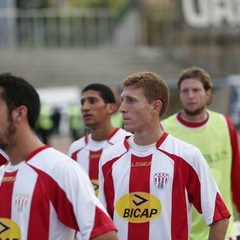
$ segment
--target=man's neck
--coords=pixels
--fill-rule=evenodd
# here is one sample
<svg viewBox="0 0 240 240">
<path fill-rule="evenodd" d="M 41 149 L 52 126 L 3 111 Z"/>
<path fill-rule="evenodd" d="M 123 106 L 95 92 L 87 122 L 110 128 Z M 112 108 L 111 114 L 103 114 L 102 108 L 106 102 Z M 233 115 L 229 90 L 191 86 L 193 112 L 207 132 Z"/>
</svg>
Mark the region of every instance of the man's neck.
<svg viewBox="0 0 240 240">
<path fill-rule="evenodd" d="M 112 126 L 110 126 L 106 128 L 100 128 L 92 129 L 90 130 L 92 137 L 93 140 L 98 141 L 102 141 L 108 139 L 108 138 L 112 132 L 113 132 L 115 128 Z"/>
<path fill-rule="evenodd" d="M 202 113 L 195 115 L 190 115 L 185 112 L 185 111 L 180 112 L 180 115 L 183 120 L 187 122 L 194 123 L 200 123 L 206 121 L 208 118 L 208 113 L 205 109 Z"/>
</svg>

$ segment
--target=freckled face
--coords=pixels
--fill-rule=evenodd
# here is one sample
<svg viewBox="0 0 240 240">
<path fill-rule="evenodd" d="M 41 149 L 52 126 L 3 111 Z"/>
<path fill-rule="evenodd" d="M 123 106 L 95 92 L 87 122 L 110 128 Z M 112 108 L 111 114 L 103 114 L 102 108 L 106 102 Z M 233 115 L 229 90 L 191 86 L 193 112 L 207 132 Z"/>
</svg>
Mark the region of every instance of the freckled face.
<svg viewBox="0 0 240 240">
<path fill-rule="evenodd" d="M 152 120 L 152 113 L 151 115 L 152 108 L 151 104 L 149 104 L 141 88 L 135 88 L 131 86 L 129 87 L 125 87 L 121 95 L 122 101 L 119 110 L 123 115 L 124 129 L 130 132 L 135 132 L 140 131 L 146 128 Z"/>
</svg>

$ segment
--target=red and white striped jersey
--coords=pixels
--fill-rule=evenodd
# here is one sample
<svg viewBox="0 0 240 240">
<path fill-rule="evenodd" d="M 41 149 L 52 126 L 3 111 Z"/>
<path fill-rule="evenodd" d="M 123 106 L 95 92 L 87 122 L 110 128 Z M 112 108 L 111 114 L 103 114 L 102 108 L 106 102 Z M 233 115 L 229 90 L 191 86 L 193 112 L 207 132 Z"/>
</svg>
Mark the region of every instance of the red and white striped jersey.
<svg viewBox="0 0 240 240">
<path fill-rule="evenodd" d="M 8 157 L 5 152 L 0 149 L 0 166 L 6 164 L 8 161 Z"/>
<path fill-rule="evenodd" d="M 127 136 L 132 135 L 132 134 L 120 128 L 115 128 L 114 130 L 106 140 L 100 141 L 94 141 L 91 134 L 88 134 L 80 139 L 72 143 L 68 152 L 68 155 L 73 159 L 77 161 L 86 171 L 87 172 L 94 187 L 96 194 L 98 194 L 98 172 L 99 160 L 103 150 L 113 145 L 118 142 L 123 141 L 126 135 Z"/>
<path fill-rule="evenodd" d="M 221 197 L 217 186 L 211 174 L 208 166 L 203 156 L 197 148 L 178 139 L 166 133 L 164 133 L 157 143 L 149 146 L 138 146 L 133 143 L 132 137 L 125 140 L 124 143 L 117 144 L 105 150 L 101 157 L 99 165 L 99 197 L 105 207 L 117 226 L 120 240 L 132 240 L 139 239 L 143 240 L 158 239 L 185 240 L 189 239 L 192 205 L 194 205 L 203 216 L 207 225 L 221 219 L 230 217 L 230 214 Z"/>
<path fill-rule="evenodd" d="M 75 231 L 80 231 L 82 235 L 83 239 L 89 239 L 111 230 L 116 229 L 107 213 L 95 195 L 90 181 L 84 170 L 73 160 L 64 154 L 46 145 L 31 153 L 24 161 L 16 165 L 7 164 L 0 167 L 0 239 L 45 240 L 69 240 L 74 238 Z"/>
</svg>

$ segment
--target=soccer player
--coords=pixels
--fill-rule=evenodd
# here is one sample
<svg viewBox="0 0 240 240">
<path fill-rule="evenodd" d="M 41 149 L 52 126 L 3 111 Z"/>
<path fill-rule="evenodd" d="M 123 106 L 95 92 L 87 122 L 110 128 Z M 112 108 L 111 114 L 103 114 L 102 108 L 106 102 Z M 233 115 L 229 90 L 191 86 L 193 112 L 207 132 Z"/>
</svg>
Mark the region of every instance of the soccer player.
<svg viewBox="0 0 240 240">
<path fill-rule="evenodd" d="M 240 183 L 240 178 L 239 174 L 240 168 L 240 162 L 238 142 L 237 132 L 231 120 L 228 116 L 209 110 L 207 106 L 211 103 L 212 95 L 212 83 L 210 75 L 204 69 L 197 67 L 190 67 L 183 70 L 180 74 L 178 85 L 180 99 L 183 109 L 161 122 L 163 129 L 169 133 L 185 141 L 198 147 L 203 154 L 210 168 L 222 195 L 222 197 L 231 214 L 233 214 L 233 208 L 232 203 L 234 202 L 237 210 L 240 211 L 240 193 L 239 189 Z M 193 213 L 191 235 L 191 240 L 200 239 L 207 239 L 209 230 L 204 223 L 201 216 L 194 209 Z M 233 216 L 229 222 L 228 230 L 226 236 L 230 239 L 235 239 L 234 233 Z"/>
<path fill-rule="evenodd" d="M 114 112 L 116 112 L 117 107 L 114 95 L 110 87 L 103 84 L 96 83 L 85 86 L 81 93 L 81 111 L 84 123 L 89 130 L 88 134 L 76 141 L 71 144 L 68 154 L 70 156 L 78 162 L 88 173 L 94 187 L 96 195 L 98 195 L 98 170 L 99 160 L 103 150 L 116 143 L 123 140 L 126 135 L 132 135 L 121 128 L 115 127 L 111 124 L 111 117 Z"/>
<path fill-rule="evenodd" d="M 128 76 L 123 82 L 123 91 L 121 95 L 122 101 L 119 110 L 123 115 L 124 127 L 127 131 L 134 132 L 133 136 L 128 137 L 122 142 L 110 147 L 103 152 L 99 165 L 99 197 L 109 213 L 118 229 L 119 239 L 133 240 L 138 239 L 145 240 L 156 239 L 189 240 L 191 218 L 191 209 L 193 204 L 202 214 L 206 224 L 210 226 L 209 240 L 224 240 L 230 214 L 223 201 L 213 177 L 205 160 L 199 149 L 174 137 L 163 131 L 160 125 L 160 119 L 168 107 L 169 101 L 169 90 L 164 80 L 156 74 L 151 72 L 140 72 Z"/>
<path fill-rule="evenodd" d="M 8 157 L 5 152 L 0 149 L 0 166 L 6 164 L 8 161 Z"/>
<path fill-rule="evenodd" d="M 116 228 L 111 219 L 95 195 L 90 181 L 84 170 L 73 160 L 68 156 L 42 143 L 35 133 L 36 124 L 40 109 L 40 101 L 39 96 L 34 87 L 25 80 L 21 78 L 8 73 L 0 74 L 0 148 L 5 151 L 9 158 L 8 164 L 0 166 L 0 239 L 45 240 L 73 240 L 76 231 L 80 231 L 83 239 L 106 240 L 117 240 Z"/>
</svg>

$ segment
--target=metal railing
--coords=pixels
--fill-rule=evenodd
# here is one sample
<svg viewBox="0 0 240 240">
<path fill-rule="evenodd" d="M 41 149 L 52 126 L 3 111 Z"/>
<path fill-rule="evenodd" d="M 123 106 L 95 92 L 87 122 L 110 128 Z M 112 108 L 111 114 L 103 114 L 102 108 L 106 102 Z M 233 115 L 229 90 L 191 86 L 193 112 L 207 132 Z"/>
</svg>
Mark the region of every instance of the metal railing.
<svg viewBox="0 0 240 240">
<path fill-rule="evenodd" d="M 87 10 L 89 9 L 73 10 L 55 10 L 51 9 L 31 10 L 2 10 L 0 12 L 0 47 L 62 47 L 83 46 L 95 46 L 103 43 L 111 43 L 112 32 L 116 17 L 116 13 L 109 9 Z"/>
<path fill-rule="evenodd" d="M 83 9 L 68 10 L 64 9 L 21 10 L 11 9 L 0 9 L 0 47 L 6 48 L 13 47 L 19 48 L 24 47 L 34 48 L 39 47 L 79 47 L 107 45 L 113 45 L 115 28 L 120 26 L 115 24 L 124 17 L 127 10 L 131 5 L 130 3 L 120 14 L 110 9 L 99 9 L 95 10 Z M 222 27 L 215 28 L 211 26 L 201 29 L 192 27 L 187 24 L 183 16 L 180 1 L 176 1 L 176 6 L 171 8 L 151 10 L 143 9 L 139 9 L 139 28 L 141 32 L 135 37 L 139 39 L 139 43 L 144 45 L 163 48 L 176 60 L 188 65 L 193 63 L 197 65 L 204 66 L 217 76 L 240 71 L 239 61 L 240 47 L 240 28 L 239 24 L 232 28 L 224 23 Z M 126 34 L 120 36 L 126 38 Z"/>
</svg>

